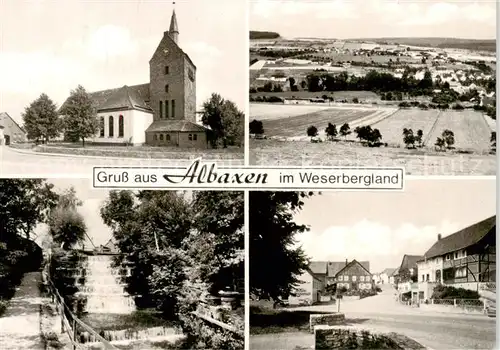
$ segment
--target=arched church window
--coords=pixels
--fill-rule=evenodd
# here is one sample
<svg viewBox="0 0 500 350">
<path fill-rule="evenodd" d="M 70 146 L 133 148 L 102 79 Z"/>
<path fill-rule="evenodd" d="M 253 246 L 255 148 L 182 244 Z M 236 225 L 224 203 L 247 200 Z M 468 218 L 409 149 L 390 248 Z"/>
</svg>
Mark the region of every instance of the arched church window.
<svg viewBox="0 0 500 350">
<path fill-rule="evenodd" d="M 164 137 L 163 134 L 160 134 L 160 141 L 163 141 Z"/>
<path fill-rule="evenodd" d="M 169 86 L 167 83 L 165 86 L 165 92 L 168 93 L 169 91 Z"/>
<path fill-rule="evenodd" d="M 172 118 L 175 118 L 175 100 L 172 100 L 171 103 L 172 112 L 171 115 Z"/>
<path fill-rule="evenodd" d="M 163 118 L 163 102 L 161 101 L 159 101 L 159 117 L 160 119 Z"/>
<path fill-rule="evenodd" d="M 196 141 L 197 139 L 197 134 L 193 134 L 193 141 Z"/>
<path fill-rule="evenodd" d="M 170 138 L 170 134 L 166 134 L 166 141 L 170 141 L 171 137 Z"/>
<path fill-rule="evenodd" d="M 119 133 L 118 137 L 124 137 L 124 119 L 123 115 L 120 115 L 119 118 Z"/>
<path fill-rule="evenodd" d="M 109 124 L 108 129 L 109 127 L 108 133 L 109 135 L 107 136 L 112 137 L 114 136 L 114 120 L 113 116 L 109 116 Z"/>
<path fill-rule="evenodd" d="M 169 66 L 165 66 L 165 73 L 166 75 L 169 74 Z"/>
<path fill-rule="evenodd" d="M 104 117 L 100 117 L 99 126 L 100 133 L 100 137 L 104 137 L 105 135 L 105 121 Z"/>
</svg>

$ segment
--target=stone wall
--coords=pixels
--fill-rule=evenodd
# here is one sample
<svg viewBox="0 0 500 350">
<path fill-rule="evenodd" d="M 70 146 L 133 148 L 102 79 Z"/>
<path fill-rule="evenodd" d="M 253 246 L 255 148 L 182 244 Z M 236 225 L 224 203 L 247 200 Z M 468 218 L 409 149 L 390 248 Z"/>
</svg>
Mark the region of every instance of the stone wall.
<svg viewBox="0 0 500 350">
<path fill-rule="evenodd" d="M 316 326 L 314 330 L 315 336 L 315 350 L 326 349 L 403 349 L 408 350 L 427 349 L 427 348 L 409 337 L 395 333 L 381 333 L 370 330 L 370 331 L 352 327 L 342 327 L 320 326 Z"/>
<path fill-rule="evenodd" d="M 345 315 L 341 313 L 333 313 L 329 314 L 311 314 L 310 317 L 310 332 L 314 332 L 315 327 L 319 325 L 324 325 L 331 326 L 336 325 L 343 324 L 345 320 Z"/>
</svg>

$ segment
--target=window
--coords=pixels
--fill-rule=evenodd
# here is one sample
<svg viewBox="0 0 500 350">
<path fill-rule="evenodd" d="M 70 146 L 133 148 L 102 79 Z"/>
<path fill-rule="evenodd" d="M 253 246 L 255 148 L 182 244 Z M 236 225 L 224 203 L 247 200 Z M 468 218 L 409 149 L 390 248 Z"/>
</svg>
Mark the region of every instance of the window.
<svg viewBox="0 0 500 350">
<path fill-rule="evenodd" d="M 429 278 L 430 278 L 429 274 L 426 274 L 426 281 L 429 282 Z"/>
<path fill-rule="evenodd" d="M 172 107 L 172 118 L 175 118 L 175 100 L 173 100 L 171 101 Z"/>
<path fill-rule="evenodd" d="M 100 117 L 100 127 L 99 125 L 100 131 L 100 137 L 104 137 L 105 135 L 105 121 L 104 117 Z"/>
<path fill-rule="evenodd" d="M 108 125 L 109 130 L 107 131 L 109 131 L 108 135 L 109 137 L 113 137 L 114 135 L 114 120 L 113 116 L 109 116 L 109 127 Z"/>
<path fill-rule="evenodd" d="M 169 66 L 165 66 L 165 70 L 164 71 L 165 75 L 169 74 Z"/>
<path fill-rule="evenodd" d="M 460 278 L 467 277 L 467 269 L 464 267 L 460 268 L 457 268 L 455 271 L 455 276 L 456 278 Z"/>
<path fill-rule="evenodd" d="M 352 276 L 352 281 L 355 282 L 357 278 L 357 276 Z"/>
<path fill-rule="evenodd" d="M 165 92 L 168 93 L 169 91 L 169 86 L 167 83 L 165 86 Z"/>
<path fill-rule="evenodd" d="M 160 141 L 163 141 L 164 137 L 163 133 L 162 135 L 161 133 L 160 135 L 159 138 L 160 136 Z"/>
<path fill-rule="evenodd" d="M 160 119 L 163 118 L 163 102 L 161 101 L 159 101 L 159 117 Z"/>
<path fill-rule="evenodd" d="M 165 116 L 168 120 L 170 114 L 169 111 L 169 102 L 167 99 L 165 102 Z"/>
<path fill-rule="evenodd" d="M 189 69 L 188 72 L 188 76 L 190 80 L 194 82 L 195 79 L 194 72 L 192 69 Z"/>
<path fill-rule="evenodd" d="M 424 282 L 425 280 L 425 276 L 424 275 L 420 276 L 422 277 L 421 281 Z"/>
<path fill-rule="evenodd" d="M 196 141 L 197 139 L 197 134 L 193 134 L 193 141 Z"/>
<path fill-rule="evenodd" d="M 119 133 L 118 137 L 124 137 L 124 119 L 123 115 L 120 115 L 119 118 Z"/>
<path fill-rule="evenodd" d="M 170 134 L 166 134 L 166 141 L 170 141 L 171 137 L 170 138 Z"/>
<path fill-rule="evenodd" d="M 158 134 L 154 134 L 154 140 L 157 141 L 158 139 Z"/>
<path fill-rule="evenodd" d="M 190 134 L 189 133 L 188 138 L 191 142 L 193 140 L 193 136 L 194 135 Z"/>
<path fill-rule="evenodd" d="M 458 252 L 455 252 L 454 255 L 454 259 L 458 259 L 459 257 L 459 256 Z"/>
</svg>

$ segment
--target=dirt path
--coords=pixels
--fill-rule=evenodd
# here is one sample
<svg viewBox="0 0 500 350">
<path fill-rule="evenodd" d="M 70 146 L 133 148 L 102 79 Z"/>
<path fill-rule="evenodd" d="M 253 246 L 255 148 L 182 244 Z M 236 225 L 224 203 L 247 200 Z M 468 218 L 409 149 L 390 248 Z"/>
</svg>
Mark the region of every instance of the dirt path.
<svg viewBox="0 0 500 350">
<path fill-rule="evenodd" d="M 10 301 L 7 310 L 0 319 L 0 349 L 44 349 L 43 343 L 40 334 L 40 321 L 41 299 L 39 284 L 41 280 L 41 272 L 31 272 L 24 275 L 23 279 L 14 296 Z"/>
</svg>

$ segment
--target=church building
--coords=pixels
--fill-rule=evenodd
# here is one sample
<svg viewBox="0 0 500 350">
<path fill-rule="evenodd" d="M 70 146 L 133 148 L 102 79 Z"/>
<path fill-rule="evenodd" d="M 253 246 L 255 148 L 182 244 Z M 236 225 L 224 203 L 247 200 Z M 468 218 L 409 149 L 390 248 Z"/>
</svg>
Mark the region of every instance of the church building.
<svg viewBox="0 0 500 350">
<path fill-rule="evenodd" d="M 99 125 L 99 132 L 91 141 L 95 143 L 114 144 L 143 145 L 205 148 L 209 148 L 208 135 L 210 129 L 196 123 L 196 67 L 190 58 L 179 46 L 179 32 L 176 15 L 174 10 L 171 17 L 169 30 L 165 32 L 149 63 L 150 79 L 149 83 L 94 92 L 89 93 L 96 106 Z"/>
</svg>

